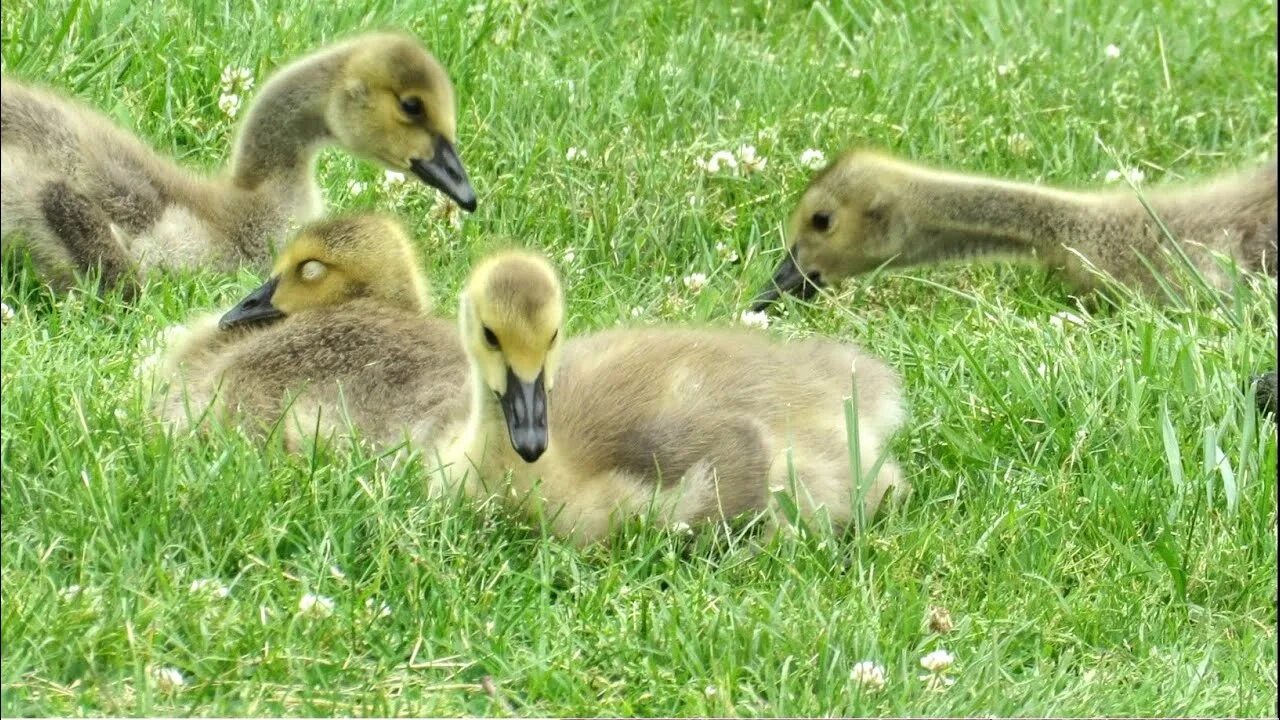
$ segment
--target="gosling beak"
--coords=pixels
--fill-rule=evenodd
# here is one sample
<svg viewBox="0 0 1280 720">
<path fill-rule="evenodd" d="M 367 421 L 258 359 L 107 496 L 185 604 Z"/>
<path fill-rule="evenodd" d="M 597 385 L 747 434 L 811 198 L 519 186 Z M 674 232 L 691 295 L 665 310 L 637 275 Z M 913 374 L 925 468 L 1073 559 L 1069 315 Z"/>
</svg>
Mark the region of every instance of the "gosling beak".
<svg viewBox="0 0 1280 720">
<path fill-rule="evenodd" d="M 506 419 L 512 446 L 525 461 L 531 463 L 537 460 L 547 449 L 549 440 L 546 391 L 544 385 L 544 373 L 540 371 L 537 377 L 531 382 L 521 380 L 509 367 L 506 392 L 499 398 Z"/>
<path fill-rule="evenodd" d="M 414 159 L 410 161 L 411 170 L 425 183 L 441 191 L 468 212 L 473 212 L 477 205 L 476 196 L 453 145 L 443 137 L 437 137 L 433 156 L 430 160 Z"/>
<path fill-rule="evenodd" d="M 790 293 L 804 300 L 812 298 L 824 284 L 819 273 L 804 273 L 798 268 L 793 257 L 789 253 L 778 267 L 771 281 L 772 287 L 767 287 L 756 296 L 751 306 L 752 312 L 762 312 L 784 294 Z"/>
<path fill-rule="evenodd" d="M 279 282 L 279 276 L 274 276 L 264 284 L 255 290 L 220 318 L 219 324 L 220 330 L 227 330 L 237 327 L 269 321 L 284 317 L 284 313 L 278 309 L 270 302 Z"/>
</svg>

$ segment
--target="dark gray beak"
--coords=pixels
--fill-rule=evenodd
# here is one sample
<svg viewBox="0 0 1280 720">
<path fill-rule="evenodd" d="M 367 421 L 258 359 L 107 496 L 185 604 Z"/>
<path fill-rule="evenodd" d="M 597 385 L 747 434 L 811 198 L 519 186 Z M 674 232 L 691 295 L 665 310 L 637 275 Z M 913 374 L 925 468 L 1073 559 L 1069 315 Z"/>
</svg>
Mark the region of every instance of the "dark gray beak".
<svg viewBox="0 0 1280 720">
<path fill-rule="evenodd" d="M 771 281 L 772 287 L 767 287 L 756 296 L 751 305 L 751 311 L 762 312 L 784 294 L 792 294 L 803 300 L 808 300 L 817 294 L 823 283 L 818 273 L 804 273 L 798 268 L 793 257 L 789 253 L 778 267 Z"/>
<path fill-rule="evenodd" d="M 284 317 L 284 313 L 277 309 L 270 301 L 279 282 L 279 276 L 274 276 L 264 284 L 254 291 L 221 317 L 219 323 L 220 330 L 227 330 L 238 327 L 271 321 Z"/>
<path fill-rule="evenodd" d="M 509 368 L 506 389 L 500 400 L 506 420 L 513 448 L 526 462 L 533 463 L 547 450 L 549 441 L 547 399 L 544 383 L 544 373 L 540 372 L 533 382 L 522 381 Z"/>
<path fill-rule="evenodd" d="M 428 185 L 441 191 L 468 212 L 473 212 L 477 205 L 476 196 L 458 156 L 452 144 L 442 137 L 438 137 L 435 144 L 434 155 L 430 160 L 412 159 L 410 163 L 412 172 Z"/>
</svg>

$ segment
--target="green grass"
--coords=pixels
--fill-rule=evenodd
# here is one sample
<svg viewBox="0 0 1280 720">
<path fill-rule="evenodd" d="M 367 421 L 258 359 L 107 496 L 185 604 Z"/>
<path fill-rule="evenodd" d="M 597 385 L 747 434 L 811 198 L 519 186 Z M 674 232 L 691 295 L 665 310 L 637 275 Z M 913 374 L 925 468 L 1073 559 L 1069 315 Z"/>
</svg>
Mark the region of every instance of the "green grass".
<svg viewBox="0 0 1280 720">
<path fill-rule="evenodd" d="M 257 279 L 208 274 L 153 280 L 137 312 L 83 297 L 51 298 L 22 263 L 6 257 L 2 297 L 18 314 L 3 330 L 3 709 L 6 714 L 573 714 L 1260 715 L 1276 711 L 1276 427 L 1254 419 L 1246 375 L 1275 364 L 1275 288 L 1241 293 L 1222 309 L 1202 296 L 1174 308 L 1139 303 L 1071 325 L 1050 318 L 1074 307 L 1064 287 L 1025 267 L 950 268 L 886 274 L 805 308 L 794 304 L 771 331 L 788 337 L 819 333 L 856 340 L 903 372 L 912 420 L 892 446 L 917 489 L 909 504 L 858 538 L 785 538 L 753 556 L 734 535 L 685 536 L 629 527 L 610 546 L 578 551 L 493 510 L 423 498 L 417 468 L 388 469 L 363 451 L 334 447 L 303 458 L 256 446 L 233 431 L 207 438 L 167 437 L 150 426 L 131 373 L 156 332 L 200 309 L 228 306 Z M 376 180 L 380 171 L 332 153 L 319 166 L 333 211 L 394 207 L 417 234 L 442 310 L 448 312 L 472 258 L 498 242 L 544 248 L 567 274 L 572 332 L 635 322 L 732 321 L 776 261 L 785 213 L 806 182 L 800 152 L 864 142 L 938 164 L 1070 186 L 1092 185 L 1115 166 L 1102 143 L 1156 183 L 1250 163 L 1276 148 L 1276 3 L 1062 1 L 1054 11 L 1013 0 L 964 3 L 883 1 L 615 2 L 343 3 L 6 0 L 1 22 L 5 71 L 70 89 L 193 167 L 215 168 L 227 154 L 233 125 L 217 110 L 218 74 L 230 63 L 263 75 L 286 59 L 352 30 L 387 24 L 416 31 L 451 69 L 459 95 L 460 150 L 480 195 L 480 211 L 455 232 L 431 217 L 432 195 L 414 186 L 350 197 L 347 182 Z M 706 177 L 694 160 L 753 143 L 769 164 L 751 177 Z M 926 692 L 918 658 L 938 647 L 954 652 L 953 687 Z M 886 667 L 884 692 L 859 693 L 849 673 L 863 659 Z M 297 616 L 301 594 L 331 596 L 336 612 L 326 620 Z M 151 677 L 155 666 L 180 669 L 186 686 L 167 693 Z M 923 620 L 934 605 L 949 609 L 955 629 L 939 636 Z M 188 589 L 200 577 L 229 585 L 228 598 L 201 597 Z M 701 294 L 686 293 L 681 278 L 695 271 L 711 276 Z M 383 619 L 364 611 L 367 599 L 391 606 Z M 720 260 L 717 242 L 739 252 L 739 263 Z M 567 161 L 568 147 L 586 148 L 586 161 Z"/>
</svg>

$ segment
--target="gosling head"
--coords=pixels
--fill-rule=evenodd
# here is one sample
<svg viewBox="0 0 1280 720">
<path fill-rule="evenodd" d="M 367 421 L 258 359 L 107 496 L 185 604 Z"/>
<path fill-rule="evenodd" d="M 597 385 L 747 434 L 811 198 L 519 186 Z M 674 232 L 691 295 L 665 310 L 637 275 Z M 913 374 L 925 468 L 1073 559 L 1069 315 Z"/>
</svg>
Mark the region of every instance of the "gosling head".
<svg viewBox="0 0 1280 720">
<path fill-rule="evenodd" d="M 470 213 L 476 208 L 476 196 L 456 151 L 456 114 L 453 87 L 443 66 L 412 36 L 398 33 L 374 33 L 351 40 L 351 51 L 346 57 L 326 109 L 326 122 L 337 140 L 352 153 L 371 159 L 397 171 L 411 172 L 427 184 L 443 192 Z"/>
<path fill-rule="evenodd" d="M 893 161 L 881 155 L 867 151 L 854 151 L 845 154 L 815 176 L 804 192 L 789 221 L 787 251 L 768 286 L 753 301 L 752 310 L 761 311 L 784 294 L 792 294 L 802 299 L 812 298 L 822 286 L 877 268 L 902 254 L 905 242 L 902 224 L 894 217 L 901 185 Z"/>
<path fill-rule="evenodd" d="M 461 296 L 459 306 L 459 325 L 464 346 L 472 362 L 476 378 L 501 407 L 513 449 L 527 462 L 535 462 L 549 445 L 548 394 L 552 389 L 558 363 L 562 338 L 563 303 L 561 286 L 554 271 L 543 257 L 523 252 L 508 252 L 489 258 L 474 269 Z"/>
<path fill-rule="evenodd" d="M 276 261 L 270 279 L 221 317 L 220 326 L 223 330 L 273 321 L 301 311 L 333 306 L 358 298 L 374 298 L 386 305 L 423 313 L 430 309 L 427 290 L 408 236 L 396 220 L 388 216 L 369 214 L 324 220 L 305 226 L 285 247 Z"/>
</svg>

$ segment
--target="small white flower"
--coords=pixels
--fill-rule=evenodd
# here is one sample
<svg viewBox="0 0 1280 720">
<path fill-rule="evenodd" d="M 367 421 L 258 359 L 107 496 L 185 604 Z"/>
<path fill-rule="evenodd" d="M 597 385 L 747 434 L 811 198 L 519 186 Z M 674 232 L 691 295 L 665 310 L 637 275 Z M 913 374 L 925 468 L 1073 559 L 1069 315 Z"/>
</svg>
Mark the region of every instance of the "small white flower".
<svg viewBox="0 0 1280 720">
<path fill-rule="evenodd" d="M 642 316 L 643 312 L 642 308 L 638 307 L 633 307 L 630 311 L 630 316 L 633 318 L 638 318 Z"/>
<path fill-rule="evenodd" d="M 61 590 L 59 594 L 61 599 L 64 601 L 71 601 L 77 598 L 82 593 L 82 587 L 77 584 L 73 584 Z"/>
<path fill-rule="evenodd" d="M 692 527 L 687 523 L 682 521 L 678 521 L 672 524 L 671 529 L 672 531 L 677 533 L 692 534 Z"/>
<path fill-rule="evenodd" d="M 14 311 L 6 304 L 0 302 L 0 323 L 7 324 L 15 319 L 16 316 Z"/>
<path fill-rule="evenodd" d="M 1015 66 L 1011 63 L 1009 64 L 1001 64 L 997 65 L 996 70 L 998 75 L 1003 76 L 1008 74 L 1013 71 Z"/>
<path fill-rule="evenodd" d="M 345 573 L 336 565 L 331 565 L 329 569 L 329 574 L 333 579 L 341 581 L 346 579 Z"/>
<path fill-rule="evenodd" d="M 705 286 L 707 282 L 707 277 L 705 273 L 693 273 L 684 277 L 683 282 L 686 288 L 696 294 L 700 292 Z"/>
<path fill-rule="evenodd" d="M 883 689 L 886 683 L 884 667 L 871 661 L 862 661 L 854 664 L 850 677 L 855 684 L 872 691 L 877 691 Z"/>
<path fill-rule="evenodd" d="M 1069 324 L 1079 326 L 1085 325 L 1085 320 L 1081 317 L 1069 311 L 1062 311 L 1051 316 L 1049 320 L 1051 325 L 1057 329 L 1062 330 Z"/>
<path fill-rule="evenodd" d="M 307 593 L 302 596 L 299 601 L 299 613 L 306 616 L 316 618 L 326 618 L 333 614 L 335 607 L 334 601 L 328 597 Z"/>
<path fill-rule="evenodd" d="M 248 68 L 239 67 L 225 66 L 222 71 L 220 78 L 220 82 L 223 92 L 230 93 L 238 89 L 242 92 L 248 92 L 254 87 L 254 78 L 252 73 Z"/>
<path fill-rule="evenodd" d="M 1120 58 L 1121 52 L 1120 48 L 1114 44 L 1109 44 L 1105 47 L 1104 52 L 1105 56 L 1110 59 Z"/>
<path fill-rule="evenodd" d="M 691 208 L 695 208 L 702 203 L 700 199 L 696 194 L 689 194 L 687 197 L 687 202 Z M 699 159 L 697 163 L 700 169 L 706 170 L 705 162 Z"/>
<path fill-rule="evenodd" d="M 573 264 L 576 259 L 576 252 L 572 249 L 567 249 L 563 255 L 563 262 L 566 264 Z"/>
<path fill-rule="evenodd" d="M 744 175 L 762 171 L 767 164 L 767 158 L 758 155 L 756 148 L 752 145 L 743 145 L 738 149 L 737 156 L 737 160 L 740 164 Z"/>
<path fill-rule="evenodd" d="M 172 692 L 182 688 L 185 684 L 185 679 L 180 671 L 171 667 L 154 667 L 151 673 L 156 686 L 161 692 Z"/>
<path fill-rule="evenodd" d="M 1027 155 L 1031 150 L 1033 146 L 1030 140 L 1025 133 L 1017 132 L 1009 135 L 1006 139 L 1007 145 L 1010 151 L 1016 155 L 1023 156 Z"/>
<path fill-rule="evenodd" d="M 800 156 L 799 160 L 799 164 L 803 167 L 810 170 L 819 170 L 825 165 L 826 161 L 825 154 L 820 150 L 811 148 L 803 151 Z"/>
<path fill-rule="evenodd" d="M 935 692 L 941 692 L 955 683 L 954 679 L 938 673 L 927 673 L 919 676 L 919 679 L 925 682 L 927 690 Z"/>
<path fill-rule="evenodd" d="M 456 230 L 460 228 L 463 221 L 461 209 L 453 200 L 442 193 L 437 192 L 431 213 L 433 217 L 443 221 L 452 228 Z"/>
<path fill-rule="evenodd" d="M 717 689 L 713 686 L 707 686 L 704 690 L 704 695 L 709 698 L 715 696 L 717 693 Z"/>
<path fill-rule="evenodd" d="M 759 311 L 744 310 L 740 317 L 740 321 L 744 326 L 764 329 L 769 327 L 770 319 L 767 313 Z"/>
<path fill-rule="evenodd" d="M 1105 183 L 1115 183 L 1125 178 L 1134 184 L 1139 184 L 1145 180 L 1145 174 L 1140 168 L 1127 168 L 1122 171 L 1114 169 L 1107 171 L 1104 177 Z"/>
<path fill-rule="evenodd" d="M 717 242 L 715 248 L 721 259 L 729 263 L 735 263 L 739 260 L 739 256 L 736 250 L 723 242 Z"/>
<path fill-rule="evenodd" d="M 389 617 L 392 612 L 391 608 L 388 603 L 378 601 L 374 598 L 368 598 L 365 603 L 366 611 L 376 614 L 376 617 L 381 618 Z"/>
<path fill-rule="evenodd" d="M 387 170 L 384 173 L 383 183 L 386 185 L 395 185 L 404 183 L 406 179 L 405 174 L 397 171 Z"/>
<path fill-rule="evenodd" d="M 855 79 L 860 78 L 864 74 L 864 70 L 857 68 L 851 68 L 849 71 L 849 76 Z"/>
<path fill-rule="evenodd" d="M 219 599 L 224 599 L 230 596 L 230 588 L 215 579 L 210 579 L 206 578 L 194 580 L 189 587 L 189 593 L 200 595 L 206 594 Z"/>
<path fill-rule="evenodd" d="M 218 108 L 228 117 L 234 119 L 238 114 L 240 108 L 241 102 L 239 95 L 227 93 L 222 93 L 218 100 Z"/>
<path fill-rule="evenodd" d="M 570 147 L 566 152 L 566 160 L 571 162 L 576 161 L 585 161 L 588 157 L 588 151 L 584 148 Z"/>
<path fill-rule="evenodd" d="M 953 655 L 945 650 L 939 649 L 927 654 L 920 659 L 921 666 L 932 673 L 938 674 L 944 672 L 952 666 L 955 659 Z"/>
<path fill-rule="evenodd" d="M 367 188 L 367 184 L 363 182 L 354 180 L 349 182 L 347 187 L 350 195 L 355 196 L 363 194 Z"/>
<path fill-rule="evenodd" d="M 737 169 L 738 164 L 736 159 L 732 153 L 727 151 L 718 151 L 709 156 L 711 157 L 699 165 L 709 174 L 719 174 L 723 169 L 729 173 Z"/>
</svg>

